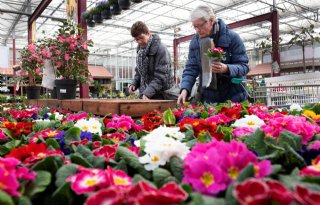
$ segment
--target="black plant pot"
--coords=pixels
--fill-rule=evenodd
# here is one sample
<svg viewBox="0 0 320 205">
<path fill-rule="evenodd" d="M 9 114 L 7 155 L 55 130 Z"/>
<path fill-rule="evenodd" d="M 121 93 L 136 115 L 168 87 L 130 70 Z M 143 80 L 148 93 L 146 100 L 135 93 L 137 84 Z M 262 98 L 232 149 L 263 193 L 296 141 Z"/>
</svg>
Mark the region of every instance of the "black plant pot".
<svg viewBox="0 0 320 205">
<path fill-rule="evenodd" d="M 61 100 L 66 99 L 75 99 L 76 95 L 76 93 L 77 81 L 75 80 L 61 79 L 63 80 L 55 80 L 55 83 L 57 91 L 57 99 Z"/>
<path fill-rule="evenodd" d="M 95 21 L 94 23 L 93 19 L 89 18 L 91 19 L 86 19 L 86 22 L 87 26 L 92 27 L 96 26 L 95 25 Z"/>
<path fill-rule="evenodd" d="M 121 9 L 124 10 L 128 10 L 129 9 L 131 4 L 130 0 L 118 0 L 118 3 Z"/>
<path fill-rule="evenodd" d="M 110 9 L 106 9 L 101 12 L 101 17 L 104 19 L 112 19 L 112 14 Z"/>
<path fill-rule="evenodd" d="M 97 13 L 99 14 L 93 14 L 93 19 L 95 23 L 100 24 L 104 21 L 103 20 L 101 16 L 101 13 Z"/>
<path fill-rule="evenodd" d="M 57 99 L 57 91 L 55 86 L 53 89 L 53 90 L 50 91 L 51 95 L 51 99 Z"/>
<path fill-rule="evenodd" d="M 42 87 L 38 86 L 30 86 L 26 87 L 27 98 L 30 99 L 40 99 L 40 88 Z"/>
<path fill-rule="evenodd" d="M 112 15 L 117 15 L 121 14 L 122 9 L 120 7 L 118 3 L 119 2 L 114 2 L 116 3 L 111 4 L 110 8 Z"/>
<path fill-rule="evenodd" d="M 131 0 L 131 2 L 136 3 L 141 3 L 143 1 L 141 0 Z"/>
</svg>

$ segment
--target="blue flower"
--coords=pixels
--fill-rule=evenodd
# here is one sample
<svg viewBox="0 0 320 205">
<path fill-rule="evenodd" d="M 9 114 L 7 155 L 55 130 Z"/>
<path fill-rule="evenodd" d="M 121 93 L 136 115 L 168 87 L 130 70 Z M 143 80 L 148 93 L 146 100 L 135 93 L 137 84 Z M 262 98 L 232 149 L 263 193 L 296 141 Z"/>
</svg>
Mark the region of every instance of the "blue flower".
<svg viewBox="0 0 320 205">
<path fill-rule="evenodd" d="M 92 141 L 92 133 L 85 131 L 81 131 L 80 139 L 82 140 L 87 139 L 91 141 Z"/>
</svg>

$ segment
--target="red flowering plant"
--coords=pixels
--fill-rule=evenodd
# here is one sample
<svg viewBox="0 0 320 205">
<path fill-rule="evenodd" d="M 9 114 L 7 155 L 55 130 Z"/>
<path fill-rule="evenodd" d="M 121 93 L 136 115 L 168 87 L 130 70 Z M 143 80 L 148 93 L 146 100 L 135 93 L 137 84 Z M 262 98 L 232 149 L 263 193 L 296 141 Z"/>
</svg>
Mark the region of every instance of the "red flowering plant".
<svg viewBox="0 0 320 205">
<path fill-rule="evenodd" d="M 219 47 L 215 47 L 208 49 L 207 53 L 208 57 L 214 60 L 219 61 L 225 60 L 225 53 L 223 49 Z"/>
<path fill-rule="evenodd" d="M 30 43 L 20 51 L 21 57 L 21 70 L 19 71 L 15 70 L 17 75 L 21 77 L 26 74 L 30 75 L 29 80 L 29 85 L 35 85 L 37 79 L 41 79 L 42 75 L 42 69 L 44 65 L 44 60 L 42 54 L 41 56 L 40 47 L 37 43 Z"/>
<path fill-rule="evenodd" d="M 51 61 L 55 68 L 56 74 L 57 79 L 69 79 L 76 80 L 82 82 L 88 82 L 90 75 L 89 71 L 87 67 L 87 60 L 89 53 L 88 47 L 94 46 L 92 40 L 85 40 L 83 30 L 80 26 L 68 21 L 64 21 L 62 25 L 60 25 L 58 30 L 53 38 L 43 39 L 42 51 L 41 51 L 43 55 L 47 57 Z"/>
</svg>

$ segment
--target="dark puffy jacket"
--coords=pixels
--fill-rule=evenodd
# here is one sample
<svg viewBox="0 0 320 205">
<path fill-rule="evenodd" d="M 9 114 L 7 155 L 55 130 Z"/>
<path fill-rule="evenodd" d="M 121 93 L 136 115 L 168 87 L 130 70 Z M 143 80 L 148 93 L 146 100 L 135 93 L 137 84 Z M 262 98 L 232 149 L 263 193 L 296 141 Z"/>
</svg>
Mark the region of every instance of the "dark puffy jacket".
<svg viewBox="0 0 320 205">
<path fill-rule="evenodd" d="M 140 88 L 139 92 L 141 96 L 144 95 L 151 99 L 163 99 L 162 91 L 167 90 L 173 86 L 174 84 L 173 70 L 171 66 L 170 54 L 164 44 L 162 44 L 160 39 L 158 35 L 153 34 L 153 40 L 149 52 L 147 56 L 149 59 L 149 64 L 147 68 L 143 68 L 148 70 L 147 74 L 150 75 L 146 79 L 150 79 L 150 81 L 146 82 L 145 89 L 142 89 L 141 84 L 142 80 L 140 79 L 144 76 L 141 76 L 137 68 L 135 70 L 135 74 L 134 79 L 131 84 L 133 84 L 136 88 Z"/>
<path fill-rule="evenodd" d="M 213 90 L 209 88 L 205 88 L 201 86 L 201 80 L 199 86 L 198 91 L 202 93 L 202 101 L 207 102 L 225 102 L 226 100 L 230 100 L 234 102 L 241 102 L 247 99 L 247 94 L 242 86 L 238 84 L 233 84 L 231 81 L 232 78 L 240 78 L 245 77 L 249 70 L 248 62 L 248 58 L 246 54 L 246 50 L 244 45 L 238 34 L 229 29 L 223 21 L 219 19 L 218 21 L 220 30 L 219 33 L 219 37 L 217 43 L 215 41 L 216 47 L 221 47 L 226 53 L 226 60 L 221 62 L 224 63 L 228 66 L 229 73 L 223 74 L 217 74 L 218 84 L 218 90 Z M 197 77 L 200 76 L 199 79 L 201 79 L 201 60 L 200 53 L 199 37 L 196 33 L 190 43 L 189 50 L 189 54 L 185 69 L 182 76 L 181 89 L 186 89 L 190 93 L 193 86 L 195 82 Z"/>
</svg>

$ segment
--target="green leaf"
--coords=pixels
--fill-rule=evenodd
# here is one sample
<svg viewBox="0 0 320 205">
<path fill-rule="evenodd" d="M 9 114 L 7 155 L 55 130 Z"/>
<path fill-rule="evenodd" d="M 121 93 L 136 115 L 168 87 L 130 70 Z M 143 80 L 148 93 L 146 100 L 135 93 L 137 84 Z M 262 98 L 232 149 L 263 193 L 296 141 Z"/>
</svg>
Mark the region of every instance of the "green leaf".
<svg viewBox="0 0 320 205">
<path fill-rule="evenodd" d="M 191 148 L 195 145 L 197 144 L 197 139 L 192 139 L 194 140 L 191 140 L 187 142 L 186 141 L 186 146 Z"/>
<path fill-rule="evenodd" d="M 208 131 L 206 131 L 203 135 L 199 135 L 197 139 L 198 142 L 204 143 L 211 142 L 212 141 L 212 137 Z"/>
<path fill-rule="evenodd" d="M 70 157 L 72 163 L 76 164 L 89 168 L 93 168 L 93 165 L 84 158 L 79 154 L 77 153 L 73 153 L 75 154 L 71 154 Z"/>
<path fill-rule="evenodd" d="M 123 160 L 118 161 L 120 162 L 118 163 L 117 164 L 114 168 L 114 169 L 119 170 L 121 170 L 127 173 L 128 173 L 128 168 L 126 164 L 126 161 L 122 159 Z"/>
<path fill-rule="evenodd" d="M 302 141 L 302 140 L 301 136 L 297 135 L 285 130 L 286 131 L 281 132 L 278 139 L 278 145 L 282 147 L 285 147 L 285 144 L 287 144 L 291 147 L 296 151 L 301 151 Z"/>
<path fill-rule="evenodd" d="M 72 205 L 73 203 L 73 198 L 72 193 L 70 187 L 71 187 L 71 183 L 70 182 L 66 182 L 60 186 L 59 187 L 52 195 L 52 201 L 54 201 L 54 204 L 68 205 Z"/>
<path fill-rule="evenodd" d="M 172 125 L 176 124 L 176 120 L 175 116 L 170 108 L 166 110 L 163 114 L 163 116 L 164 124 L 168 125 Z"/>
<path fill-rule="evenodd" d="M 216 131 L 216 132 L 220 132 L 223 133 L 224 137 L 224 141 L 229 142 L 232 140 L 233 136 L 232 132 L 233 130 L 233 128 L 231 127 L 227 127 L 219 125 Z"/>
<path fill-rule="evenodd" d="M 36 171 L 37 177 L 36 175 L 36 179 L 29 183 L 26 188 L 25 195 L 31 198 L 33 196 L 38 193 L 40 193 L 46 190 L 47 186 L 51 183 L 51 176 L 50 172 L 46 171 Z"/>
<path fill-rule="evenodd" d="M 44 171 L 49 171 L 52 175 L 56 175 L 55 174 L 59 168 L 63 165 L 64 161 L 61 156 L 57 156 L 59 155 L 55 156 L 49 156 L 42 160 L 36 163 L 32 169 L 35 171 L 39 171 L 43 170 Z"/>
<path fill-rule="evenodd" d="M 14 205 L 14 202 L 10 195 L 9 195 L 5 192 L 1 190 L 0 191 L 0 204 L 3 205 Z"/>
<path fill-rule="evenodd" d="M 10 139 L 14 139 L 13 135 L 12 135 L 11 131 L 10 131 L 6 128 L 0 128 L 4 133 L 4 134 L 10 138 Z"/>
<path fill-rule="evenodd" d="M 291 146 L 286 143 L 284 147 L 286 151 L 284 154 L 285 160 L 283 163 L 283 165 L 291 167 L 297 167 L 302 168 L 306 166 L 306 162 L 304 161 L 303 157 L 298 154 Z"/>
<path fill-rule="evenodd" d="M 233 195 L 233 190 L 235 186 L 234 184 L 235 183 L 231 184 L 228 188 L 226 192 L 225 199 L 226 205 L 238 205 L 237 201 Z"/>
<path fill-rule="evenodd" d="M 267 152 L 267 147 L 265 146 L 264 137 L 264 133 L 262 130 L 258 129 L 257 130 L 257 131 L 247 136 L 242 137 L 242 138 L 249 149 L 254 151 L 259 155 L 257 156 L 262 156 L 266 154 Z"/>
<path fill-rule="evenodd" d="M 33 126 L 33 132 L 39 132 L 46 129 L 50 128 L 54 128 L 55 126 L 55 121 L 37 121 Z"/>
<path fill-rule="evenodd" d="M 204 203 L 202 204 L 207 205 L 224 205 L 226 204 L 225 199 L 221 198 L 212 197 L 204 195 L 202 195 L 202 196 Z"/>
<path fill-rule="evenodd" d="M 77 169 L 78 165 L 74 164 L 71 164 L 73 163 L 62 166 L 56 173 L 56 181 L 55 183 L 56 187 L 59 187 L 63 185 L 68 177 L 77 173 Z"/>
<path fill-rule="evenodd" d="M 144 180 L 146 179 L 142 176 L 138 174 L 135 174 L 132 179 L 132 183 L 135 184 L 142 180 Z"/>
<path fill-rule="evenodd" d="M 190 200 L 189 205 L 203 205 L 204 203 L 204 201 L 201 194 L 196 192 L 195 192 L 190 195 L 191 197 L 191 202 Z"/>
<path fill-rule="evenodd" d="M 252 164 L 248 164 L 240 173 L 236 180 L 236 181 L 241 182 L 242 182 L 249 178 L 254 177 L 254 166 Z"/>
<path fill-rule="evenodd" d="M 71 142 L 80 141 L 82 140 L 80 138 L 81 132 L 80 128 L 76 127 L 72 127 L 68 129 L 65 134 L 65 142 L 68 146 Z"/>
<path fill-rule="evenodd" d="M 46 139 L 46 144 L 49 146 L 51 146 L 55 149 L 60 149 L 59 142 L 58 144 L 57 140 L 51 138 L 47 138 L 49 139 Z"/>
<path fill-rule="evenodd" d="M 145 177 L 147 179 L 151 179 L 151 173 L 146 170 L 145 170 L 144 166 L 140 163 L 138 158 L 136 155 L 126 148 L 121 146 L 120 145 L 117 149 L 116 158 L 121 158 L 125 160 L 127 164 L 138 171 L 138 173 Z"/>
<path fill-rule="evenodd" d="M 181 183 L 183 176 L 183 164 L 182 160 L 178 157 L 175 156 L 170 158 L 170 169 L 173 174 L 179 181 Z"/>
<path fill-rule="evenodd" d="M 159 168 L 154 169 L 153 172 L 153 180 L 156 185 L 158 188 L 162 187 L 165 183 L 166 180 L 167 182 L 167 178 L 172 177 L 171 173 L 167 170 L 162 168 L 157 167 Z"/>
<path fill-rule="evenodd" d="M 18 199 L 18 205 L 32 205 L 32 203 L 28 197 L 24 196 L 20 196 Z"/>
<path fill-rule="evenodd" d="M 83 159 L 84 159 L 89 163 L 91 167 L 98 168 L 99 168 L 103 169 L 105 166 L 105 158 L 103 157 L 94 156 L 91 150 L 88 148 L 82 145 L 78 145 L 78 147 L 76 149 L 77 155 L 79 156 L 81 155 Z"/>
</svg>

